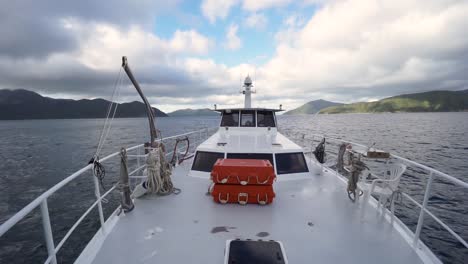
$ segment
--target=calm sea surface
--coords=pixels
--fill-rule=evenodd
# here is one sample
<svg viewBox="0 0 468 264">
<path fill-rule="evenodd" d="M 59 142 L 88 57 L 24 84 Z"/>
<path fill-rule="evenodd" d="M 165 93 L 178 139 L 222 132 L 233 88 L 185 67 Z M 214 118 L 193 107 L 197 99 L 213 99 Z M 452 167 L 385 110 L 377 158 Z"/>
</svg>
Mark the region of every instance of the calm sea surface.
<svg viewBox="0 0 468 264">
<path fill-rule="evenodd" d="M 415 113 L 411 114 L 357 114 L 306 116 L 278 116 L 278 122 L 283 133 L 295 139 L 305 138 L 310 146 L 313 132 L 369 145 L 375 143 L 377 148 L 391 151 L 409 159 L 417 161 L 468 182 L 468 113 Z M 94 154 L 103 120 L 99 119 L 80 120 L 44 120 L 0 121 L 0 223 L 2 223 L 46 190 L 80 168 L 84 167 Z M 37 208 L 15 227 L 0 238 L 0 263 L 42 263 L 47 257 L 42 230 L 40 212 Z M 79 178 L 48 199 L 54 239 L 58 243 L 81 214 L 95 201 L 92 175 L 88 173 Z M 468 191 L 443 180 L 435 179 L 428 208 L 468 241 Z M 422 237 L 423 241 L 446 263 L 468 263 L 468 251 L 430 217 L 426 217 Z M 115 120 L 109 138 L 101 156 L 147 141 L 148 129 L 147 120 L 143 118 Z M 59 263 L 72 263 L 99 227 L 97 212 L 92 212 L 71 236 L 59 253 L 58 257 Z M 218 126 L 218 117 L 174 118 L 157 118 L 157 125 L 164 137 L 206 127 Z M 428 174 L 418 169 L 409 169 L 405 174 L 401 184 L 401 189 L 421 203 Z M 419 213 L 419 209 L 403 198 L 398 200 L 396 210 L 397 216 L 414 231 Z M 103 185 L 111 188 L 119 172 L 107 165 L 107 175 Z M 104 207 L 108 216 L 117 205 L 117 195 L 113 195 Z M 336 153 L 338 146 L 331 144 L 327 146 L 327 152 Z"/>
</svg>

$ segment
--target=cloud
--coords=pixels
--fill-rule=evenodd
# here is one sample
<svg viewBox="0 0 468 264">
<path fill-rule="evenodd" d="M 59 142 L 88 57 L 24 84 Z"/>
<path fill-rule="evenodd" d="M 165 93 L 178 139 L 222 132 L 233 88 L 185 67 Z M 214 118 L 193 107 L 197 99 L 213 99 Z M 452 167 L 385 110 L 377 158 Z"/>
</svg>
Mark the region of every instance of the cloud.
<svg viewBox="0 0 468 264">
<path fill-rule="evenodd" d="M 174 34 L 170 44 L 175 51 L 181 52 L 185 52 L 199 54 L 206 54 L 213 45 L 213 41 L 194 30 L 185 31 L 177 30 Z"/>
<path fill-rule="evenodd" d="M 63 3 L 58 1 L 30 2 L 27 8 L 19 9 L 26 3 L 15 1 L 6 3 L 0 11 L 1 22 L 0 27 L 0 88 L 26 88 L 51 96 L 64 95 L 75 98 L 106 97 L 111 93 L 122 55 L 126 55 L 136 77 L 142 85 L 151 103 L 171 109 L 197 105 L 208 107 L 215 103 L 226 106 L 242 103 L 242 97 L 238 94 L 241 78 L 247 73 L 256 72 L 255 83 L 258 92 L 254 97 L 254 106 L 275 106 L 282 102 L 288 110 L 307 101 L 320 98 L 345 102 L 380 98 L 397 94 L 438 89 L 468 89 L 468 35 L 464 33 L 468 27 L 468 3 L 464 1 L 433 1 L 401 0 L 389 1 L 355 0 L 321 2 L 313 14 L 307 16 L 300 12 L 286 17 L 275 36 L 275 53 L 269 58 L 263 59 L 264 63 L 256 67 L 246 64 L 228 66 L 211 58 L 210 53 L 215 44 L 211 38 L 190 27 L 176 30 L 166 38 L 154 33 L 155 11 L 170 10 L 176 7 L 163 1 L 136 3 L 121 0 L 110 9 L 108 1 Z M 226 29 L 226 42 L 220 45 L 232 50 L 240 49 L 242 42 L 238 35 L 239 24 L 230 23 Z M 286 5 L 283 1 L 259 1 L 252 3 L 245 2 L 241 5 L 253 16 L 262 14 L 259 10 Z M 235 3 L 226 8 L 213 9 L 212 22 L 225 18 Z M 135 92 L 126 79 L 122 100 L 139 100 Z M 15 16 L 20 12 L 25 16 Z"/>
<path fill-rule="evenodd" d="M 197 97 L 202 96 L 212 88 L 184 69 L 179 62 L 181 55 L 191 55 L 204 54 L 209 49 L 211 42 L 208 38 L 193 30 L 183 31 L 177 30 L 170 39 L 163 39 L 137 26 L 130 27 L 126 30 L 110 24 L 96 23 L 88 23 L 74 19 L 70 19 L 64 22 L 77 40 L 78 49 L 68 52 L 55 52 L 44 58 L 32 57 L 20 60 L 9 57 L 0 58 L 1 85 L 5 88 L 20 88 L 33 89 L 47 95 L 61 94 L 65 93 L 72 97 L 97 97 L 109 94 L 121 62 L 121 55 L 128 56 L 130 64 L 140 82 L 150 96 L 190 96 Z M 136 95 L 132 87 L 128 86 L 122 94 L 126 96 Z"/>
<path fill-rule="evenodd" d="M 0 44 L 0 56 L 18 58 L 34 57 L 43 58 L 51 53 L 62 52 L 70 52 L 79 48 L 76 37 L 62 22 L 64 18 L 71 18 L 91 22 L 108 23 L 124 27 L 133 24 L 138 24 L 151 27 L 154 19 L 158 14 L 166 12 L 174 7 L 176 1 L 141 1 L 137 2 L 130 0 L 100 1 L 72 1 L 50 0 L 36 1 L 18 0 L 16 1 L 4 1 L 0 10 L 1 23 L 0 28 L 1 39 Z"/>
<path fill-rule="evenodd" d="M 268 19 L 267 18 L 264 14 L 260 13 L 252 13 L 247 17 L 245 21 L 245 25 L 251 28 L 254 28 L 258 30 L 262 30 L 265 29 L 268 23 Z"/>
<path fill-rule="evenodd" d="M 468 52 L 468 36 L 463 33 L 468 24 L 464 14 L 468 13 L 468 3 L 460 1 L 426 1 L 424 5 L 417 1 L 397 1 L 385 2 L 362 0 L 358 1 L 337 1 L 323 5 L 306 24 L 299 28 L 288 22 L 290 31 L 281 31 L 276 38 L 278 42 L 275 56 L 261 68 L 264 77 L 261 82 L 268 83 L 269 93 L 277 92 L 279 97 L 295 93 L 318 94 L 343 101 L 355 101 L 362 97 L 381 97 L 398 94 L 426 90 L 456 88 L 448 86 L 446 81 L 452 79 L 461 80 L 456 84 L 467 86 L 468 81 L 465 73 L 468 66 L 467 56 Z M 281 90 L 280 87 L 290 87 Z"/>
<path fill-rule="evenodd" d="M 232 24 L 227 28 L 226 33 L 225 43 L 224 45 L 227 49 L 231 50 L 235 50 L 239 49 L 242 45 L 242 43 L 241 39 L 237 36 L 238 26 L 239 25 L 233 24 Z"/>
<path fill-rule="evenodd" d="M 242 5 L 243 9 L 254 12 L 257 11 L 274 7 L 280 7 L 285 6 L 291 2 L 293 2 L 290 0 L 244 0 Z"/>
<path fill-rule="evenodd" d="M 215 23 L 218 18 L 223 19 L 225 19 L 228 15 L 231 8 L 238 3 L 238 0 L 204 0 L 201 5 L 201 9 L 203 14 L 211 23 Z"/>
</svg>

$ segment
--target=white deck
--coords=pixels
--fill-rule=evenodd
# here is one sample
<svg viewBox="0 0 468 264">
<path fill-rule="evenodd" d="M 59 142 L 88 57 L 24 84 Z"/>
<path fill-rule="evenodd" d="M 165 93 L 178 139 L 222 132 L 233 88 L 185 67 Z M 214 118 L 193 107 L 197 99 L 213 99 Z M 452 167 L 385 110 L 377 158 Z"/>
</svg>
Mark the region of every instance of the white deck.
<svg viewBox="0 0 468 264">
<path fill-rule="evenodd" d="M 277 194 L 273 204 L 265 206 L 251 205 L 222 205 L 214 203 L 211 196 L 206 195 L 210 180 L 187 176 L 189 166 L 180 166 L 174 172 L 173 181 L 177 187 L 182 189 L 182 194 L 163 197 L 149 197 L 137 200 L 133 211 L 126 215 L 120 216 L 115 226 L 105 240 L 93 263 L 223 263 L 225 240 L 238 238 L 269 239 L 282 241 L 290 263 L 423 263 L 417 254 L 398 232 L 373 209 L 368 208 L 365 217 L 361 220 L 359 204 L 353 203 L 348 199 L 343 181 L 331 173 L 319 174 L 311 174 L 309 179 L 293 181 L 280 181 L 275 183 L 274 188 Z M 269 233 L 264 237 L 257 236 L 262 232 Z M 227 232 L 216 232 L 225 228 Z"/>
</svg>

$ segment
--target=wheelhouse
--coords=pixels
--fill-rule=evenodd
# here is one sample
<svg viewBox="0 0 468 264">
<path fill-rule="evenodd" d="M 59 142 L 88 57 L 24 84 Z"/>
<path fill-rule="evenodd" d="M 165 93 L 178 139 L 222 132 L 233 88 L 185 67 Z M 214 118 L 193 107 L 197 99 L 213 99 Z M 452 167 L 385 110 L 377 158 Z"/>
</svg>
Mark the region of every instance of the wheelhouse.
<svg viewBox="0 0 468 264">
<path fill-rule="evenodd" d="M 223 109 L 215 110 L 221 113 L 221 118 L 220 127 L 217 133 L 204 142 L 198 147 L 192 164 L 191 173 L 192 176 L 208 177 L 216 160 L 221 158 L 234 159 L 255 159 L 268 160 L 274 166 L 275 172 L 278 176 L 292 174 L 306 174 L 310 171 L 302 148 L 285 137 L 277 131 L 277 126 L 276 113 L 282 109 L 249 108 L 238 108 L 236 109 Z"/>
<path fill-rule="evenodd" d="M 251 108 L 249 109 L 243 108 L 239 109 L 222 109 L 217 111 L 221 112 L 221 120 L 220 127 L 241 127 L 245 128 L 260 127 L 272 128 L 277 126 L 276 117 L 275 112 L 282 111 L 278 109 L 257 109 Z"/>
</svg>

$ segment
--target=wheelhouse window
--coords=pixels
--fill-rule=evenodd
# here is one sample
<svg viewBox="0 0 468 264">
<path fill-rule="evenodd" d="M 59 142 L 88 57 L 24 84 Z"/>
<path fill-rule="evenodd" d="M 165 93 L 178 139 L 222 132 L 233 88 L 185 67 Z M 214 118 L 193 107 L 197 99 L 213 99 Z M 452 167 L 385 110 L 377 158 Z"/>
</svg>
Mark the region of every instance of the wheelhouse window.
<svg viewBox="0 0 468 264">
<path fill-rule="evenodd" d="M 260 127 L 275 127 L 275 121 L 273 111 L 257 111 L 257 126 Z"/>
<path fill-rule="evenodd" d="M 254 159 L 265 160 L 269 160 L 272 165 L 274 164 L 273 161 L 273 156 L 272 154 L 260 153 L 228 153 L 227 156 L 227 158 L 238 159 Z"/>
<path fill-rule="evenodd" d="M 241 111 L 241 127 L 255 127 L 255 111 L 254 111 L 248 110 L 250 111 Z"/>
<path fill-rule="evenodd" d="M 196 154 L 192 167 L 192 170 L 207 172 L 211 172 L 214 164 L 217 160 L 217 159 L 224 158 L 224 153 L 198 151 Z"/>
<path fill-rule="evenodd" d="M 239 111 L 225 111 L 222 116 L 221 125 L 223 127 L 238 127 L 239 125 Z"/>
<path fill-rule="evenodd" d="M 277 174 L 282 174 L 299 173 L 308 172 L 308 170 L 305 158 L 303 153 L 277 153 L 275 156 L 277 172 Z"/>
</svg>

